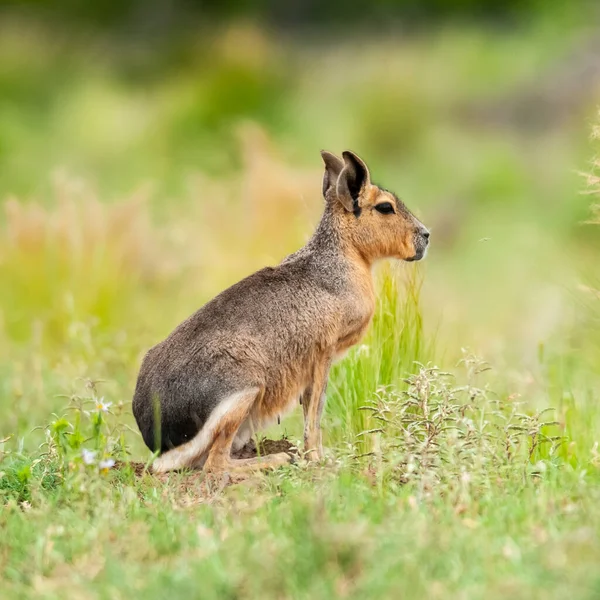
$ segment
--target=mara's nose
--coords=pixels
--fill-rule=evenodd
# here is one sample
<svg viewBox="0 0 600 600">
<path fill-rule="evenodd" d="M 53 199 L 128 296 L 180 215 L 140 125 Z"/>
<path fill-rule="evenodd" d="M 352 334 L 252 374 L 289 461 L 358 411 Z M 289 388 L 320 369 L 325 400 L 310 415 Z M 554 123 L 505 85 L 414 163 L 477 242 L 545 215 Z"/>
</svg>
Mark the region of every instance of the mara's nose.
<svg viewBox="0 0 600 600">
<path fill-rule="evenodd" d="M 425 239 L 427 242 L 429 241 L 430 233 L 427 229 L 423 229 L 421 232 L 421 234 Z"/>
</svg>

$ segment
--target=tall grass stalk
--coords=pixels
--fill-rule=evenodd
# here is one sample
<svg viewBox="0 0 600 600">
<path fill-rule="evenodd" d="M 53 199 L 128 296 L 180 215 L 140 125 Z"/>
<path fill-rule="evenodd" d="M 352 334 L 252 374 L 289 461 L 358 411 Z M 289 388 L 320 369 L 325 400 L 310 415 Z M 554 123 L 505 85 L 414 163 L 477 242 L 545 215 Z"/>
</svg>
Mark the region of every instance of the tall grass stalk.
<svg viewBox="0 0 600 600">
<path fill-rule="evenodd" d="M 368 429 L 371 423 L 371 415 L 359 409 L 373 398 L 378 388 L 390 385 L 402 388 L 404 379 L 418 369 L 417 362 L 426 363 L 435 360 L 435 336 L 425 333 L 420 306 L 420 296 L 422 277 L 418 267 L 394 268 L 385 263 L 376 274 L 378 285 L 378 295 L 377 308 L 370 331 L 362 344 L 352 349 L 347 357 L 333 367 L 328 388 L 327 411 L 330 422 L 328 429 L 330 443 L 353 439 L 360 433 Z M 362 440 L 358 443 L 363 447 L 366 442 Z"/>
</svg>

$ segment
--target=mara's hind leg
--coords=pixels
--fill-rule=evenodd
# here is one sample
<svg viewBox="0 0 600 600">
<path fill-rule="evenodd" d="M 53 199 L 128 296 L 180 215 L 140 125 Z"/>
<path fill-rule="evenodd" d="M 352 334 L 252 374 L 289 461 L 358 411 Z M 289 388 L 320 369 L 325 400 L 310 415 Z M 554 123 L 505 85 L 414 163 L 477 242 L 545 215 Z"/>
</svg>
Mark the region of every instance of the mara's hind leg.
<svg viewBox="0 0 600 600">
<path fill-rule="evenodd" d="M 226 472 L 245 472 L 276 467 L 291 462 L 291 456 L 285 453 L 280 453 L 252 459 L 233 459 L 231 455 L 232 447 L 239 430 L 246 425 L 250 410 L 260 392 L 256 389 L 248 390 L 244 399 L 240 399 L 231 409 L 223 414 L 214 429 L 214 436 L 204 467 L 205 471 L 215 474 Z"/>
<path fill-rule="evenodd" d="M 251 418 L 248 416 L 243 422 L 240 426 L 234 438 L 232 445 L 232 453 L 235 454 L 241 451 L 247 445 L 252 442 L 252 436 L 254 432 L 254 427 L 253 429 Z"/>
<path fill-rule="evenodd" d="M 205 464 L 211 445 L 223 435 L 223 423 L 235 423 L 241 414 L 242 421 L 248 413 L 258 393 L 258 388 L 250 388 L 233 394 L 221 400 L 213 410 L 205 424 L 192 440 L 182 445 L 172 449 L 164 453 L 154 461 L 152 468 L 154 472 L 158 473 L 187 468 L 200 469 Z"/>
</svg>

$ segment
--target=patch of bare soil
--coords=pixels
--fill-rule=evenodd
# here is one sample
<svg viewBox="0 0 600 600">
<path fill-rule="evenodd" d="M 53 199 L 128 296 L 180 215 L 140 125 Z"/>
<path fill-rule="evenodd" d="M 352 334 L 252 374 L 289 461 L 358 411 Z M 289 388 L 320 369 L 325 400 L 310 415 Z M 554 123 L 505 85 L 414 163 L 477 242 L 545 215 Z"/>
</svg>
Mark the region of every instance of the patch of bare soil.
<svg viewBox="0 0 600 600">
<path fill-rule="evenodd" d="M 251 440 L 238 452 L 232 455 L 234 458 L 241 459 L 251 458 L 284 452 L 294 456 L 298 454 L 297 448 L 287 439 L 274 440 L 266 439 L 262 439 L 259 443 L 257 448 L 253 440 Z"/>
<path fill-rule="evenodd" d="M 229 485 L 242 482 L 248 479 L 248 475 L 230 474 L 226 473 L 216 478 L 208 479 L 202 471 L 181 471 L 175 474 L 178 475 L 177 484 L 180 492 L 189 494 L 191 491 L 197 499 L 209 496 Z M 231 456 L 236 459 L 242 459 L 251 458 L 284 452 L 294 456 L 298 455 L 298 449 L 287 439 L 274 440 L 268 439 L 261 439 L 257 446 L 252 440 L 238 452 Z M 122 470 L 131 469 L 137 478 L 150 477 L 158 482 L 165 483 L 173 478 L 173 473 L 165 473 L 155 474 L 146 463 L 133 461 L 128 462 L 122 461 L 115 464 L 115 470 Z"/>
</svg>

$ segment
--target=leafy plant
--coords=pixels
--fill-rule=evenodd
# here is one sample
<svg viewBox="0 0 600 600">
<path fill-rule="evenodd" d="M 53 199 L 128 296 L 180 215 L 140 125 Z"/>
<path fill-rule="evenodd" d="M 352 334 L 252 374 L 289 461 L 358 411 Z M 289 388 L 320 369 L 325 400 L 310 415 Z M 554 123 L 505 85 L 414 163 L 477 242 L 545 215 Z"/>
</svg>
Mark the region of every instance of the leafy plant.
<svg viewBox="0 0 600 600">
<path fill-rule="evenodd" d="M 559 422 L 546 418 L 551 409 L 526 413 L 523 404 L 516 396 L 499 397 L 488 389 L 475 385 L 475 378 L 490 368 L 487 364 L 470 355 L 466 355 L 461 362 L 467 371 L 467 384 L 457 386 L 455 376 L 436 367 L 419 364 L 417 372 L 405 379 L 407 389 L 399 390 L 391 386 L 380 387 L 371 401 L 360 409 L 370 414 L 376 426 L 359 434 L 359 439 L 366 437 L 375 438 L 371 445 L 374 449 L 365 455 L 377 457 L 381 463 L 384 477 L 405 484 L 415 485 L 423 490 L 439 484 L 474 483 L 483 489 L 507 478 L 539 474 L 558 460 L 558 450 L 564 439 L 556 433 Z"/>
<path fill-rule="evenodd" d="M 19 448 L 0 456 L 0 465 L 4 469 L 0 478 L 0 491 L 9 497 L 17 497 L 19 501 L 31 501 L 33 486 L 47 489 L 61 480 L 67 490 L 77 489 L 84 490 L 86 480 L 105 474 L 114 467 L 117 461 L 126 459 L 129 453 L 125 433 L 128 428 L 123 419 L 126 406 L 122 403 L 115 405 L 98 394 L 99 381 L 87 380 L 84 384 L 84 393 L 69 395 L 69 402 L 63 414 L 54 414 L 53 419 L 44 429 L 45 441 L 40 447 L 40 452 L 37 456 L 23 453 Z"/>
</svg>

